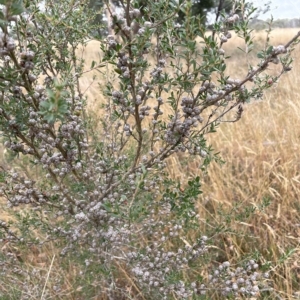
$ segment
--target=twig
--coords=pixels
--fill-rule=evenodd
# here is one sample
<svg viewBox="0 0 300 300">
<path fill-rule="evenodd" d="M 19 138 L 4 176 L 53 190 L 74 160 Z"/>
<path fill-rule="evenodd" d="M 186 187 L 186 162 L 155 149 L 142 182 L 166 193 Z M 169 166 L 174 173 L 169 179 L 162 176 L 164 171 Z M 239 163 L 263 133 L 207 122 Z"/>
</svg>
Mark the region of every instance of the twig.
<svg viewBox="0 0 300 300">
<path fill-rule="evenodd" d="M 41 300 L 43 300 L 43 298 L 46 287 L 50 274 L 53 264 L 55 257 L 55 253 L 53 256 L 49 270 L 47 274 L 47 276 L 43 289 L 41 297 Z"/>
</svg>

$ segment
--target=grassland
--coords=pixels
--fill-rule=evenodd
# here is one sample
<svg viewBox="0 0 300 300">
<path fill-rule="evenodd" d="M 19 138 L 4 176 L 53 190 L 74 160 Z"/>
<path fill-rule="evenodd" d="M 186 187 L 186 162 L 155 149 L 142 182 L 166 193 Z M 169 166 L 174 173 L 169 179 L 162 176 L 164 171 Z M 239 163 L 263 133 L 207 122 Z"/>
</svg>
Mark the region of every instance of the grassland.
<svg viewBox="0 0 300 300">
<path fill-rule="evenodd" d="M 228 235 L 218 244 L 224 256 L 230 259 L 234 257 L 241 258 L 250 253 L 258 252 L 263 254 L 264 258 L 272 264 L 272 284 L 275 291 L 268 299 L 300 299 L 300 162 L 300 65 L 300 49 L 298 45 L 293 55 L 295 60 L 292 71 L 281 78 L 281 80 L 265 94 L 262 100 L 252 102 L 246 106 L 242 119 L 236 123 L 227 123 L 221 124 L 216 133 L 208 137 L 209 141 L 227 163 L 223 165 L 214 164 L 209 167 L 208 174 L 203 177 L 203 195 L 199 202 L 199 213 L 203 221 L 203 229 L 207 230 L 205 223 L 206 218 L 214 218 L 216 226 L 228 223 L 233 230 L 238 229 L 245 236 Z M 229 66 L 228 74 L 237 78 L 245 75 L 245 68 L 247 61 L 255 61 L 255 57 L 246 58 L 241 51 L 237 56 L 233 54 Z M 174 176 L 181 177 L 198 172 L 194 162 L 192 165 L 182 165 L 179 159 L 174 159 L 170 168 Z M 298 29 L 277 29 L 271 33 L 271 44 L 275 45 L 284 44 L 296 33 Z M 250 207 L 256 207 L 254 214 L 250 217 L 246 217 L 243 221 L 231 217 L 230 212 L 239 213 L 242 220 Z M 254 32 L 255 40 L 262 44 L 267 33 L 261 32 Z M 243 47 L 238 37 L 234 37 L 235 46 Z M 230 215 L 218 214 L 220 210 L 226 211 Z"/>
<path fill-rule="evenodd" d="M 246 106 L 243 117 L 239 122 L 222 124 L 216 134 L 208 138 L 211 144 L 219 151 L 226 162 L 223 166 L 214 164 L 209 168 L 208 175 L 204 178 L 203 191 L 203 196 L 200 201 L 199 212 L 203 219 L 209 216 L 217 216 L 218 208 L 223 207 L 228 211 L 236 210 L 242 213 L 246 207 L 252 206 L 256 207 L 255 214 L 245 221 L 230 220 L 231 227 L 245 232 L 245 237 L 233 237 L 224 239 L 220 246 L 228 258 L 234 256 L 239 257 L 257 250 L 264 255 L 265 259 L 272 263 L 272 274 L 273 286 L 277 293 L 278 299 L 300 299 L 300 293 L 300 149 L 300 75 L 300 51 L 299 44 L 294 53 L 295 62 L 292 72 L 287 74 L 272 88 L 266 93 L 262 101 L 255 101 Z M 271 36 L 271 41 L 274 45 L 285 44 L 296 30 L 292 29 L 274 30 Z M 244 69 L 241 60 L 233 60 L 229 72 L 243 75 Z M 179 161 L 174 161 L 173 168 L 179 167 L 177 173 L 186 171 L 180 167 Z M 257 33 L 257 39 L 263 42 L 263 33 Z M 262 210 L 265 202 L 269 202 L 269 206 Z M 220 222 L 224 222 L 224 218 L 220 218 Z"/>
</svg>

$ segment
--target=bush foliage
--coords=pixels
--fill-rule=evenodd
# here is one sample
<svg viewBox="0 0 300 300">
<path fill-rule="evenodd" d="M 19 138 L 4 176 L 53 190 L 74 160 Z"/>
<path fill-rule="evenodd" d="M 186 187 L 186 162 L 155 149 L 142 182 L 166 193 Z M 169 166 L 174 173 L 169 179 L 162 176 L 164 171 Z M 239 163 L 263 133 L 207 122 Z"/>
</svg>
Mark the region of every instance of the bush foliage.
<svg viewBox="0 0 300 300">
<path fill-rule="evenodd" d="M 210 299 L 220 297 L 253 297 L 262 289 L 268 289 L 267 279 L 269 275 L 254 258 L 242 259 L 237 266 L 225 261 L 214 263 L 214 241 L 220 232 L 227 232 L 230 228 L 215 228 L 207 232 L 200 232 L 196 206 L 198 197 L 201 193 L 201 180 L 197 175 L 184 182 L 178 182 L 168 174 L 166 167 L 170 158 L 179 153 L 184 158 L 193 157 L 204 173 L 211 161 L 221 162 L 220 157 L 206 141 L 206 136 L 216 131 L 221 122 L 236 122 L 242 117 L 243 107 L 252 99 L 261 98 L 264 91 L 278 81 L 281 75 L 291 70 L 291 53 L 298 40 L 299 34 L 285 45 L 270 45 L 268 38 L 264 48 L 258 52 L 256 65 L 248 65 L 244 78 L 235 78 L 235 74 L 227 74 L 226 68 L 229 58 L 222 47 L 229 42 L 233 31 L 245 41 L 244 52 L 248 53 L 255 47 L 248 24 L 255 9 L 243 2 L 235 2 L 229 16 L 224 12 L 209 35 L 200 19 L 195 16 L 186 17 L 182 25 L 176 24 L 177 14 L 182 10 L 189 16 L 193 3 L 156 1 L 143 8 L 143 15 L 135 1 L 120 1 L 120 11 L 115 13 L 108 1 L 106 8 L 111 17 L 113 34 L 101 40 L 101 59 L 87 66 L 79 51 L 88 43 L 93 12 L 87 13 L 86 1 L 80 0 L 45 1 L 42 6 L 38 1 L 0 0 L 2 7 L 0 13 L 0 128 L 5 149 L 5 158 L 1 166 L 1 195 L 6 201 L 10 220 L 0 222 L 0 237 L 3 244 L 1 256 L 1 280 L 6 286 L 0 290 L 2 299 L 41 299 L 55 297 L 68 297 L 64 293 L 68 279 L 58 274 L 50 284 L 51 268 L 56 258 L 64 271 L 73 268 L 74 279 L 73 293 L 76 299 L 182 299 Z M 88 102 L 80 80 L 87 74 L 96 71 L 102 79 L 98 91 L 106 97 L 96 115 L 87 107 Z M 55 253 L 47 273 L 40 272 L 38 266 L 29 266 L 13 249 L 25 252 L 29 249 L 45 249 L 49 244 L 54 245 Z M 270 64 L 280 64 L 283 68 L 276 74 L 267 71 Z"/>
</svg>

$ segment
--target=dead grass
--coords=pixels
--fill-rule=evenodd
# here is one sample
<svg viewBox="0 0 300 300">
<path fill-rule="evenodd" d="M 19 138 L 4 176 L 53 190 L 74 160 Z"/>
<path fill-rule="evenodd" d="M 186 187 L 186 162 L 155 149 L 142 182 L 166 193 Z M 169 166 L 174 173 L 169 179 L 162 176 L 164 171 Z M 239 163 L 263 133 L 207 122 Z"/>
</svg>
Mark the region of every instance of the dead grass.
<svg viewBox="0 0 300 300">
<path fill-rule="evenodd" d="M 300 64 L 299 44 L 294 52 L 295 62 L 292 71 L 283 77 L 277 85 L 268 91 L 262 101 L 257 101 L 247 105 L 242 119 L 236 123 L 225 123 L 220 126 L 217 133 L 208 137 L 208 141 L 212 144 L 214 149 L 218 150 L 226 163 L 221 166 L 213 163 L 209 168 L 208 173 L 203 179 L 203 196 L 199 201 L 199 213 L 203 221 L 213 216 L 216 224 L 221 224 L 226 220 L 224 214 L 218 215 L 221 208 L 226 212 L 235 211 L 241 214 L 246 207 L 256 207 L 255 213 L 245 220 L 231 219 L 229 223 L 231 228 L 243 232 L 245 236 L 228 235 L 218 244 L 224 252 L 224 257 L 243 257 L 248 254 L 257 251 L 263 254 L 266 260 L 272 262 L 273 267 L 272 278 L 274 287 L 281 299 L 299 299 L 300 285 L 300 206 L 299 198 L 300 192 L 300 101 Z M 182 179 L 190 174 L 201 173 L 194 166 L 181 164 L 179 159 L 174 156 L 171 168 L 173 174 Z M 284 44 L 292 37 L 296 29 L 280 29 L 272 32 L 272 40 L 275 44 Z M 245 62 L 233 59 L 228 73 L 235 74 L 236 78 L 245 74 Z M 269 199 L 270 205 L 263 210 L 261 208 L 264 199 Z M 207 231 L 207 225 L 203 224 L 203 229 Z M 260 32 L 259 39 L 263 40 Z M 238 45 L 239 40 L 235 38 Z"/>
</svg>

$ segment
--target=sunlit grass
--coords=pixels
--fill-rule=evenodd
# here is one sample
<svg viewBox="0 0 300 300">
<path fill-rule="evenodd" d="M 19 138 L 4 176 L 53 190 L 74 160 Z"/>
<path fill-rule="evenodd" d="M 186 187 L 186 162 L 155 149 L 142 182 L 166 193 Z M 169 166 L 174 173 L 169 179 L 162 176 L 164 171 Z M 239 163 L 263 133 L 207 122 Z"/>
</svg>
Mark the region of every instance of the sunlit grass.
<svg viewBox="0 0 300 300">
<path fill-rule="evenodd" d="M 231 229 L 243 232 L 245 236 L 224 235 L 224 239 L 219 244 L 227 258 L 243 257 L 257 251 L 263 255 L 265 260 L 272 262 L 272 274 L 273 286 L 282 299 L 296 299 L 294 294 L 300 290 L 299 278 L 300 258 L 300 204 L 299 200 L 300 190 L 300 101 L 300 54 L 298 45 L 293 55 L 295 59 L 292 71 L 281 78 L 279 82 L 265 94 L 262 100 L 252 102 L 244 106 L 245 111 L 241 120 L 236 123 L 225 123 L 220 125 L 216 133 L 208 136 L 208 140 L 226 162 L 224 165 L 213 164 L 209 167 L 207 175 L 203 177 L 203 196 L 199 201 L 199 213 L 202 220 L 213 217 L 216 225 L 225 222 L 225 216 L 217 213 L 221 209 L 228 212 L 233 210 L 242 214 L 247 207 L 256 207 L 254 214 L 242 221 L 233 219 L 229 222 Z M 192 165 L 184 165 L 180 163 L 180 159 L 173 158 L 171 169 L 173 174 L 180 178 L 199 172 L 196 167 L 196 162 Z M 286 43 L 297 31 L 296 29 L 280 29 L 271 33 L 271 42 L 277 45 Z M 246 74 L 242 59 L 236 60 L 233 56 L 228 72 L 237 78 Z M 258 40 L 263 41 L 262 33 L 258 33 Z M 269 202 L 269 206 L 262 208 L 265 202 Z M 203 229 L 207 229 L 207 225 L 203 224 Z M 238 37 L 234 42 L 239 43 Z"/>
</svg>

